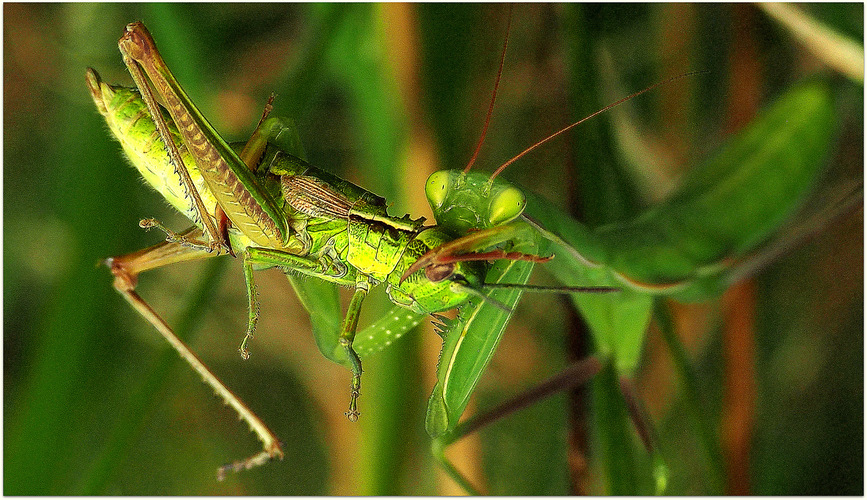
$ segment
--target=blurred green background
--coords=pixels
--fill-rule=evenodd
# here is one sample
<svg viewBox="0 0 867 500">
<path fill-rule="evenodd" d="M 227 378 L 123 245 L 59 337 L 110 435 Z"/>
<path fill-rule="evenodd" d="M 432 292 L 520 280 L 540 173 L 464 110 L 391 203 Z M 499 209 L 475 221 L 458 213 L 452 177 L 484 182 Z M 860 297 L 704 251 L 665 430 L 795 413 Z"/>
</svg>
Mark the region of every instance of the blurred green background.
<svg viewBox="0 0 867 500">
<path fill-rule="evenodd" d="M 94 66 L 108 82 L 131 84 L 115 44 L 127 22 L 143 20 L 187 93 L 228 140 L 246 140 L 271 92 L 277 93 L 274 113 L 295 119 L 311 161 L 393 201 L 392 214 L 429 215 L 422 192 L 425 176 L 439 168 L 461 168 L 471 155 L 485 119 L 509 10 L 501 5 L 4 4 L 4 494 L 459 494 L 430 460 L 423 420 L 440 341 L 428 328 L 408 335 L 387 352 L 366 362 L 361 422 L 352 425 L 344 417 L 349 373 L 317 353 L 306 315 L 280 272 L 260 272 L 261 320 L 250 361 L 242 362 L 236 351 L 247 321 L 241 265 L 228 257 L 144 274 L 138 290 L 285 442 L 285 460 L 215 482 L 215 467 L 256 452 L 257 441 L 113 290 L 102 259 L 154 244 L 161 236 L 138 229 L 138 219 L 154 216 L 176 229 L 187 227 L 125 162 L 90 100 L 84 81 L 85 67 Z M 644 206 L 664 197 L 681 173 L 706 158 L 765 104 L 805 77 L 821 75 L 834 85 L 839 128 L 823 185 L 863 177 L 863 86 L 836 74 L 762 11 L 751 5 L 538 5 L 515 5 L 505 70 L 489 135 L 477 165 L 488 172 L 542 137 L 616 99 L 673 75 L 698 69 L 709 72 L 660 88 L 590 122 L 509 167 L 504 176 L 589 220 L 605 202 L 602 192 L 580 191 L 579 165 L 607 162 L 630 166 Z M 710 453 L 686 418 L 683 390 L 660 335 L 651 327 L 636 384 L 656 423 L 670 471 L 669 494 L 863 494 L 863 213 L 860 206 L 766 268 L 752 282 L 756 295 L 735 305 L 755 314 L 755 328 L 744 350 L 731 349 L 724 333 L 729 315 L 720 302 L 672 307 L 678 331 L 698 377 L 701 407 L 724 463 L 703 460 Z M 566 396 L 557 396 L 456 445 L 450 456 L 487 492 L 503 494 L 605 493 L 606 487 L 594 444 L 593 408 L 570 412 Z M 486 408 L 555 372 L 567 362 L 567 335 L 577 320 L 561 298 L 526 296 L 468 410 Z M 863 46 L 863 4 L 799 5 L 805 12 Z M 746 383 L 748 396 L 734 412 L 726 403 L 732 383 Z M 807 208 L 823 206 L 820 198 L 806 201 Z"/>
</svg>

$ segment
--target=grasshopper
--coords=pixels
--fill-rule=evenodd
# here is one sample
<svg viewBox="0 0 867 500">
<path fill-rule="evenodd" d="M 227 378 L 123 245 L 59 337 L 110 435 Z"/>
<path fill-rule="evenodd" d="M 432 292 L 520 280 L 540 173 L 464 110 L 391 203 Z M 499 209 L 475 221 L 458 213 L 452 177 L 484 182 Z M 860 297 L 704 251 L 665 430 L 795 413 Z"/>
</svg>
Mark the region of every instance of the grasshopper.
<svg viewBox="0 0 867 500">
<path fill-rule="evenodd" d="M 335 347 L 352 372 L 349 409 L 346 414 L 350 421 L 358 420 L 357 401 L 361 388 L 362 360 L 353 345 L 362 304 L 371 287 L 384 282 L 391 302 L 418 315 L 439 313 L 459 307 L 475 297 L 509 315 L 519 292 L 502 302 L 483 293 L 487 272 L 485 261 L 546 262 L 552 257 L 535 254 L 532 244 L 526 252 L 501 248 L 533 229 L 517 220 L 526 205 L 520 191 L 504 183 L 488 184 L 491 212 L 469 222 L 461 219 L 426 227 L 423 220 L 389 216 L 384 199 L 311 165 L 292 153 L 300 154 L 293 126 L 281 118 L 265 117 L 238 154 L 218 134 L 187 97 L 158 52 L 155 42 L 142 23 L 131 23 L 119 42 L 120 51 L 139 91 L 105 84 L 95 70 L 87 69 L 87 82 L 95 103 L 128 156 L 146 180 L 197 225 L 178 234 L 152 218 L 141 221 L 142 228 L 156 227 L 166 233 L 166 241 L 142 251 L 107 259 L 116 290 L 156 328 L 217 394 L 245 420 L 263 443 L 263 452 L 219 469 L 246 469 L 283 455 L 277 437 L 175 335 L 162 318 L 134 291 L 140 272 L 178 262 L 228 254 L 242 258 L 249 301 L 248 328 L 238 350 L 243 358 L 249 357 L 248 344 L 255 331 L 258 313 L 253 271 L 276 268 L 355 289 Z M 519 266 L 519 283 L 490 283 L 506 287 L 521 286 L 532 265 Z M 614 291 L 613 287 L 578 287 L 571 291 Z M 432 177 L 427 185 L 433 189 L 442 180 Z M 409 315 L 404 330 L 418 323 Z M 165 105 L 161 108 L 148 79 Z M 436 201 L 439 209 L 446 198 Z"/>
<path fill-rule="evenodd" d="M 519 284 L 527 280 L 534 262 L 544 261 L 539 235 L 561 244 L 573 258 L 561 259 L 566 280 L 578 265 L 598 270 L 599 276 L 580 278 L 610 291 L 613 283 L 639 290 L 628 299 L 649 305 L 650 295 L 683 292 L 696 273 L 717 261 L 725 249 L 687 262 L 687 272 L 673 277 L 645 273 L 654 266 L 635 261 L 645 250 L 615 239 L 631 227 L 627 224 L 590 231 L 544 215 L 544 203 L 526 202 L 512 190 L 495 191 L 493 177 L 441 174 L 428 180 L 427 191 L 441 228 L 451 228 L 443 234 L 428 233 L 431 239 L 397 264 L 389 273 L 375 275 L 376 258 L 368 262 L 369 267 L 349 265 L 341 258 L 341 248 L 327 244 L 337 234 L 352 234 L 352 227 L 384 228 L 383 235 L 410 250 L 409 233 L 424 234 L 423 222 L 388 216 L 382 199 L 302 162 L 292 127 L 277 118 L 265 119 L 239 154 L 234 153 L 204 120 L 168 72 L 144 26 L 133 24 L 121 41 L 121 52 L 143 96 L 104 84 L 91 69 L 87 80 L 99 108 L 108 117 L 122 115 L 119 109 L 110 110 L 106 103 L 128 104 L 127 115 L 137 118 L 142 135 L 110 125 L 145 178 L 177 208 L 200 226 L 177 234 L 148 219 L 142 225 L 166 230 L 168 241 L 134 254 L 109 259 L 117 289 L 180 353 L 251 426 L 264 444 L 263 452 L 219 470 L 250 468 L 282 454 L 276 437 L 175 337 L 168 326 L 134 291 L 137 275 L 146 270 L 182 261 L 230 253 L 242 256 L 250 301 L 248 332 L 239 348 L 244 356 L 257 319 L 253 271 L 273 266 L 356 288 L 335 349 L 353 372 L 349 417 L 355 419 L 364 342 L 354 342 L 358 311 L 370 285 L 385 280 L 395 303 L 411 306 L 417 292 L 404 288 L 418 284 L 420 290 L 439 283 L 439 291 L 455 303 L 440 303 L 444 310 L 464 303 L 458 319 L 440 321 L 445 342 L 438 378 L 427 416 L 428 433 L 446 444 L 453 439 L 457 421 L 509 318 L 509 311 L 520 298 L 521 289 L 498 290 L 483 300 L 480 290 L 497 283 Z M 491 216 L 467 223 L 448 222 L 445 214 L 461 204 L 456 194 L 469 192 L 477 184 L 485 200 L 500 199 L 497 193 L 508 192 Z M 519 218 L 525 205 L 561 238 Z M 155 102 L 142 72 L 150 78 L 168 108 L 168 117 Z M 634 365 L 634 356 L 614 355 L 625 371 Z M 405 330 L 427 311 L 416 311 L 399 325 Z M 223 173 L 226 168 L 235 176 L 208 180 L 210 172 Z M 485 330 L 493 335 L 477 335 L 479 324 L 497 324 Z M 490 271 L 477 260 L 500 260 Z"/>
</svg>

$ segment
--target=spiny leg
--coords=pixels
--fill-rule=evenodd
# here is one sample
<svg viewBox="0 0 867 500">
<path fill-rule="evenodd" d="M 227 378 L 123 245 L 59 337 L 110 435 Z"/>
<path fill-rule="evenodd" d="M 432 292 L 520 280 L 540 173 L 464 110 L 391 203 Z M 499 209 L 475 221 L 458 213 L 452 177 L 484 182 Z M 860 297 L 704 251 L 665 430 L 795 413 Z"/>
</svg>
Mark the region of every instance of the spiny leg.
<svg viewBox="0 0 867 500">
<path fill-rule="evenodd" d="M 243 359 L 248 359 L 250 355 L 247 345 L 254 335 L 259 313 L 259 307 L 253 271 L 272 268 L 291 269 L 296 272 L 329 280 L 343 286 L 351 286 L 356 282 L 344 279 L 338 276 L 328 275 L 322 272 L 322 263 L 314 258 L 295 255 L 284 251 L 267 248 L 249 247 L 245 250 L 243 258 L 243 266 L 248 298 L 248 324 L 246 333 L 239 347 L 239 351 Z"/>
<path fill-rule="evenodd" d="M 259 306 L 257 298 L 257 292 L 254 281 L 253 274 L 254 269 L 250 251 L 246 251 L 243 260 L 243 266 L 248 298 L 248 324 L 245 336 L 238 349 L 243 359 L 245 360 L 249 359 L 250 355 L 247 345 L 249 341 L 253 338 L 259 315 Z"/>
<path fill-rule="evenodd" d="M 244 163 L 252 172 L 256 171 L 257 167 L 265 148 L 265 144 L 259 144 L 257 137 L 262 134 L 261 130 L 263 121 L 267 118 L 273 108 L 272 104 L 275 97 L 272 92 L 264 108 L 263 113 L 251 137 L 247 142 L 239 156 Z M 221 236 L 225 241 L 229 241 L 228 230 L 231 223 L 226 213 L 218 204 L 215 210 L 214 216 L 217 222 L 217 228 Z M 229 244 L 229 252 L 234 257 L 235 253 Z"/>
<path fill-rule="evenodd" d="M 212 245 L 202 239 L 204 235 L 200 230 L 195 235 L 192 230 L 187 230 L 181 233 L 177 233 L 169 229 L 160 222 L 152 218 L 149 218 L 140 220 L 139 226 L 147 231 L 153 228 L 160 229 L 166 236 L 166 241 L 172 243 L 177 243 L 188 248 L 210 252 L 214 251 Z M 230 254 L 234 255 L 230 245 L 227 245 Z"/>
<path fill-rule="evenodd" d="M 118 44 L 125 61 L 144 95 L 150 94 L 146 103 L 156 122 L 161 118 L 161 111 L 153 97 L 153 91 L 163 98 L 166 110 L 176 125 L 183 142 L 194 159 L 205 183 L 218 204 L 225 212 L 236 228 L 258 245 L 276 247 L 286 244 L 290 236 L 286 229 L 285 215 L 269 192 L 261 187 L 248 167 L 222 138 L 186 94 L 160 55 L 150 34 L 142 23 L 138 22 L 128 25 Z M 205 213 L 202 221 L 211 242 L 216 248 L 222 249 L 225 244 L 209 213 Z M 161 127 L 161 135 L 168 146 L 167 128 Z M 147 85 L 148 79 L 153 85 L 154 91 Z"/>
<path fill-rule="evenodd" d="M 360 394 L 362 367 L 360 358 L 352 346 L 352 343 L 356 334 L 362 303 L 369 290 L 369 283 L 366 279 L 360 278 L 356 284 L 356 288 L 348 308 L 341 331 L 339 339 L 339 343 L 344 347 L 353 375 L 351 386 L 351 395 L 349 411 L 345 413 L 349 420 L 354 422 L 358 420 L 360 414 L 357 409 L 357 400 Z"/>
<path fill-rule="evenodd" d="M 245 277 L 247 281 L 247 289 L 250 302 L 250 313 L 247 333 L 239 348 L 242 356 L 249 355 L 247 344 L 253 335 L 257 318 L 258 303 L 256 299 L 256 291 L 253 282 L 253 271 L 275 267 L 292 270 L 306 275 L 324 279 L 343 286 L 355 285 L 355 292 L 351 300 L 337 340 L 344 350 L 349 367 L 353 374 L 351 385 L 350 409 L 344 414 L 352 421 L 357 421 L 359 414 L 357 407 L 357 400 L 360 394 L 362 367 L 360 358 L 352 346 L 356 334 L 362 303 L 369 290 L 370 283 L 366 277 L 360 276 L 353 280 L 348 276 L 328 274 L 327 266 L 323 271 L 323 263 L 316 258 L 300 256 L 277 250 L 267 248 L 249 247 L 246 251 L 244 259 Z"/>
<path fill-rule="evenodd" d="M 115 278 L 113 286 L 136 311 L 153 326 L 187 363 L 191 366 L 225 403 L 237 412 L 241 420 L 245 421 L 263 444 L 263 450 L 250 457 L 218 468 L 218 479 L 222 479 L 228 470 L 238 471 L 254 467 L 275 458 L 282 459 L 283 454 L 279 440 L 261 420 L 209 370 L 205 364 L 177 337 L 169 325 L 134 291 L 139 273 L 148 270 L 178 262 L 201 259 L 216 256 L 204 250 L 181 245 L 175 242 L 163 242 L 154 246 L 126 255 L 106 259 L 105 263 L 110 269 Z M 194 228 L 182 234 L 193 237 L 202 234 L 200 230 Z"/>
<path fill-rule="evenodd" d="M 114 288 L 134 289 L 137 282 L 137 276 L 143 272 L 175 263 L 206 258 L 214 256 L 202 249 L 175 242 L 164 241 L 153 246 L 134 252 L 120 256 L 110 257 L 103 262 L 111 271 L 115 278 Z M 176 235 L 181 239 L 195 240 L 203 236 L 202 230 L 192 227 Z"/>
<path fill-rule="evenodd" d="M 290 268 L 298 272 L 319 277 L 324 277 L 322 271 L 323 267 L 327 268 L 327 264 L 323 266 L 323 262 L 317 259 L 305 256 L 299 256 L 288 252 L 266 248 L 248 247 L 245 251 L 243 258 L 243 266 L 248 299 L 248 324 L 246 333 L 238 349 L 243 359 L 249 359 L 250 354 L 247 345 L 254 335 L 259 315 L 259 306 L 257 298 L 257 292 L 253 275 L 254 271 L 276 267 L 284 269 Z M 350 285 L 355 282 L 341 280 L 339 276 L 328 275 L 327 279 L 342 285 Z"/>
</svg>

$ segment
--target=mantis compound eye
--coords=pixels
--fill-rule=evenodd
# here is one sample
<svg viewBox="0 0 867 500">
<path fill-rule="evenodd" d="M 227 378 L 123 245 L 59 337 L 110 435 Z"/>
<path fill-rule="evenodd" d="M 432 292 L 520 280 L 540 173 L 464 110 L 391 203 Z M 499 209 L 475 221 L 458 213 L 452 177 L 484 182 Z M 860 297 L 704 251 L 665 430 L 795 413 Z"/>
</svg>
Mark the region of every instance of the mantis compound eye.
<svg viewBox="0 0 867 500">
<path fill-rule="evenodd" d="M 449 173 L 446 171 L 440 171 L 432 173 L 425 184 L 425 190 L 428 200 L 432 207 L 441 207 L 445 201 L 449 191 Z"/>
<path fill-rule="evenodd" d="M 489 214 L 489 221 L 492 226 L 502 224 L 508 222 L 521 215 L 526 205 L 526 199 L 524 194 L 518 189 L 514 187 L 508 187 L 502 191 L 493 198 L 490 203 Z"/>
</svg>

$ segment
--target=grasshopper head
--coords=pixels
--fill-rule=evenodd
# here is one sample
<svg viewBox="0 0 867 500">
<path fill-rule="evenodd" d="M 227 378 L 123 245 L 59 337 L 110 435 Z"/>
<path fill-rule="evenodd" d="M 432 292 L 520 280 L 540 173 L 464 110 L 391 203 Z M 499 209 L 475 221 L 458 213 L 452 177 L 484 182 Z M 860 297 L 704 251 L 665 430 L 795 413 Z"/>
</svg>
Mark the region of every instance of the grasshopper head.
<svg viewBox="0 0 867 500">
<path fill-rule="evenodd" d="M 438 226 L 421 231 L 408 246 L 395 270 L 388 276 L 389 287 L 387 291 L 393 302 L 403 305 L 420 313 L 432 313 L 450 310 L 464 303 L 473 295 L 472 290 L 479 290 L 483 286 L 486 266 L 479 262 L 457 262 L 427 266 L 410 274 L 404 280 L 400 279 L 403 272 L 411 266 L 419 257 L 453 239 Z"/>
</svg>

